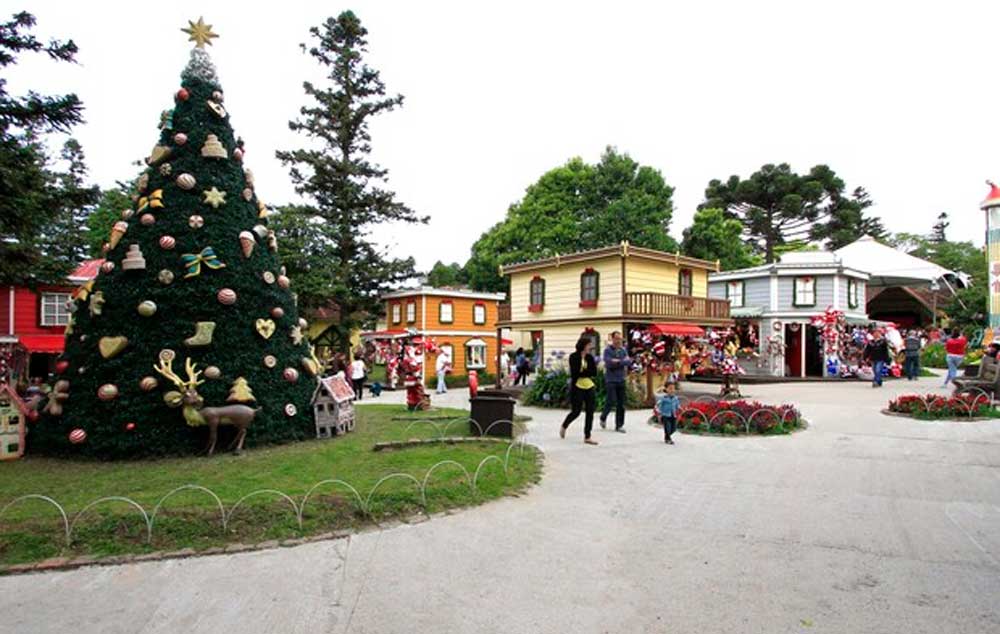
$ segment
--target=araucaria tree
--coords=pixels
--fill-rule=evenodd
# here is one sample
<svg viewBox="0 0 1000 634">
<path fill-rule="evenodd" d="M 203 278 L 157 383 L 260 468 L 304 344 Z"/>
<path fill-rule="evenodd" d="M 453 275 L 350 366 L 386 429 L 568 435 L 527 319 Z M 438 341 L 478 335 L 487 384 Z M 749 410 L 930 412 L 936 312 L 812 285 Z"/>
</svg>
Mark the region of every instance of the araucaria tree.
<svg viewBox="0 0 1000 634">
<path fill-rule="evenodd" d="M 803 175 L 793 172 L 788 164 L 767 164 L 745 180 L 734 174 L 727 181 L 712 180 L 706 189 L 704 201 L 699 209 L 716 208 L 723 209 L 727 215 L 740 221 L 744 228 L 744 237 L 754 250 L 764 256 L 766 262 L 773 262 L 781 246 L 790 243 L 810 240 L 824 242 L 831 248 L 838 248 L 866 234 L 881 238 L 886 233 L 878 220 L 865 216 L 864 211 L 873 204 L 863 188 L 857 188 L 850 194 L 845 193 L 845 183 L 827 166 L 819 164 Z"/>
<path fill-rule="evenodd" d="M 310 30 L 314 43 L 302 48 L 326 69 L 329 86 L 319 86 L 305 81 L 304 88 L 311 102 L 300 110 L 301 117 L 289 123 L 291 130 L 303 133 L 310 141 L 310 148 L 277 152 L 277 157 L 290 167 L 291 178 L 308 203 L 282 208 L 283 222 L 301 228 L 310 241 L 324 241 L 325 270 L 329 272 L 324 284 L 315 285 L 299 299 L 305 310 L 333 303 L 339 306 L 341 319 L 335 328 L 344 347 L 352 330 L 378 311 L 378 295 L 392 285 L 412 278 L 415 274 L 413 258 L 395 258 L 372 242 L 368 234 L 375 225 L 392 222 L 417 223 L 426 222 L 384 187 L 388 171 L 369 160 L 370 147 L 369 119 L 399 107 L 403 101 L 402 95 L 388 96 L 378 73 L 363 62 L 367 31 L 352 12 L 346 11 Z"/>
<path fill-rule="evenodd" d="M 82 148 L 73 138 L 66 141 L 59 161 L 50 161 L 45 148 L 46 135 L 67 133 L 82 120 L 82 104 L 75 94 L 47 96 L 31 92 L 25 96 L 9 95 L 4 81 L 0 78 L 0 284 L 30 284 L 61 281 L 84 253 L 85 244 L 79 228 L 87 208 L 96 201 L 97 189 L 84 184 L 85 169 Z M 28 31 L 35 25 L 35 17 L 23 11 L 0 25 L 0 69 L 13 65 L 22 53 L 41 53 L 54 60 L 73 63 L 78 49 L 72 41 L 41 42 Z M 56 162 L 65 164 L 65 171 L 56 171 Z"/>
<path fill-rule="evenodd" d="M 234 137 L 220 82 L 203 46 L 214 34 L 200 21 L 188 30 L 200 47 L 194 49 L 171 108 L 162 113 L 159 136 L 137 185 L 134 198 L 113 225 L 105 247 L 106 259 L 96 280 L 81 288 L 73 304 L 64 357 L 57 362 L 57 379 L 45 409 L 47 415 L 31 428 L 30 451 L 92 456 L 104 459 L 195 452 L 219 424 L 220 446 L 246 427 L 248 445 L 302 439 L 313 434 L 310 400 L 318 365 L 303 334 L 290 282 L 277 259 L 277 237 L 268 227 L 267 208 L 257 197 L 252 173 L 243 167 L 243 144 Z"/>
</svg>

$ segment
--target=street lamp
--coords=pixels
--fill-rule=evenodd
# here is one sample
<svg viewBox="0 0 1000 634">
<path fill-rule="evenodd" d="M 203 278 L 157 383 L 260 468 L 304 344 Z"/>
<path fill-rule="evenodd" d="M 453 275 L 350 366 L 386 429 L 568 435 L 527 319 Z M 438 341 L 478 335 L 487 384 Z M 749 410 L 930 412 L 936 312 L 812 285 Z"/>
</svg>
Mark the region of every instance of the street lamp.
<svg viewBox="0 0 1000 634">
<path fill-rule="evenodd" d="M 930 288 L 932 295 L 932 325 L 935 330 L 937 327 L 937 313 L 936 309 L 937 297 L 937 293 L 940 289 L 940 286 L 936 278 L 930 282 Z"/>
</svg>

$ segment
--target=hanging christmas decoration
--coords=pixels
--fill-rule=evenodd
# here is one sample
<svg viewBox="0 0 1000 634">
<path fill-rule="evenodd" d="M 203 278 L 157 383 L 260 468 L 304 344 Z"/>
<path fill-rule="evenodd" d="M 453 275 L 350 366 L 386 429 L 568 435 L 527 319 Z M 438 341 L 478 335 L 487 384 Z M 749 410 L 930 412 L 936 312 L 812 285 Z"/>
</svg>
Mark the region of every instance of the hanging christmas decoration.
<svg viewBox="0 0 1000 634">
<path fill-rule="evenodd" d="M 187 89 L 181 87 L 176 94 L 176 99 L 180 101 L 187 101 L 190 95 Z"/>
<path fill-rule="evenodd" d="M 291 403 L 287 403 L 284 408 L 284 413 L 289 417 L 294 417 L 297 413 L 297 407 Z"/>
<path fill-rule="evenodd" d="M 221 377 L 221 370 L 216 366 L 207 366 L 204 371 L 204 376 L 208 379 L 215 380 Z"/>
<path fill-rule="evenodd" d="M 163 269 L 158 274 L 157 278 L 160 283 L 164 285 L 168 285 L 172 283 L 174 279 L 174 274 L 171 270 Z"/>
<path fill-rule="evenodd" d="M 65 359 L 59 359 L 55 365 L 55 369 L 57 374 L 61 374 L 65 373 L 68 369 L 70 365 L 69 361 Z"/>
<path fill-rule="evenodd" d="M 288 289 L 290 286 L 290 280 L 287 276 L 283 275 L 278 275 L 277 280 L 278 286 L 284 289 Z"/>
<path fill-rule="evenodd" d="M 128 230 L 128 224 L 123 221 L 117 221 L 111 229 L 108 243 L 111 249 L 114 249 Z"/>
<path fill-rule="evenodd" d="M 170 155 L 171 150 L 169 146 L 156 145 L 151 152 L 150 156 L 146 159 L 146 163 L 152 166 L 165 159 Z"/>
<path fill-rule="evenodd" d="M 167 250 L 171 250 L 176 246 L 176 241 L 173 237 L 168 235 L 160 236 L 158 243 L 161 249 Z"/>
<path fill-rule="evenodd" d="M 277 252 L 278 248 L 277 238 L 275 232 L 271 230 L 269 230 L 267 238 L 268 244 L 268 248 L 273 252 Z"/>
<path fill-rule="evenodd" d="M 122 270 L 144 270 L 146 266 L 146 263 L 138 244 L 131 244 L 128 249 L 126 254 L 122 262 Z"/>
<path fill-rule="evenodd" d="M 168 363 L 172 361 L 176 358 L 176 352 L 171 349 L 162 349 L 158 354 L 159 360 Z"/>
<path fill-rule="evenodd" d="M 144 300 L 138 304 L 137 311 L 140 316 L 147 317 L 151 317 L 156 313 L 157 309 L 157 305 L 153 301 L 149 300 Z"/>
<path fill-rule="evenodd" d="M 275 306 L 277 307 L 272 308 L 270 312 L 272 317 L 276 319 L 280 319 L 284 316 L 285 312 L 283 308 L 279 306 Z"/>
<path fill-rule="evenodd" d="M 235 379 L 230 389 L 230 393 L 227 397 L 227 402 L 244 403 L 250 403 L 256 401 L 255 397 L 252 390 L 247 381 L 244 377 L 240 376 Z"/>
<path fill-rule="evenodd" d="M 201 228 L 204 224 L 204 218 L 201 216 L 196 214 L 189 217 L 188 222 L 189 226 L 193 229 L 197 229 Z"/>
<path fill-rule="evenodd" d="M 121 218 L 126 221 L 130 219 L 134 214 L 134 210 L 130 209 L 126 209 L 121 212 Z"/>
<path fill-rule="evenodd" d="M 264 202 L 258 199 L 258 219 L 266 219 L 268 216 L 268 211 L 267 207 Z"/>
<path fill-rule="evenodd" d="M 196 333 L 184 340 L 185 345 L 189 347 L 194 347 L 207 346 L 211 344 L 216 323 L 211 321 L 200 321 L 196 323 Z"/>
<path fill-rule="evenodd" d="M 88 303 L 88 310 L 91 316 L 97 316 L 102 314 L 103 306 L 105 302 L 103 291 L 98 291 L 90 295 Z"/>
<path fill-rule="evenodd" d="M 154 216 L 150 213 L 146 213 L 140 217 L 140 221 L 143 226 L 152 226 L 156 220 Z"/>
<path fill-rule="evenodd" d="M 233 305 L 237 300 L 237 294 L 232 289 L 226 288 L 218 290 L 217 297 L 218 302 L 224 305 Z"/>
<path fill-rule="evenodd" d="M 105 242 L 104 244 L 103 242 L 101 249 L 102 253 L 106 255 L 111 249 L 111 247 L 109 243 Z"/>
<path fill-rule="evenodd" d="M 263 358 L 263 363 L 265 367 L 270 368 L 274 368 L 277 364 L 277 360 L 275 356 L 271 355 L 265 355 Z"/>
<path fill-rule="evenodd" d="M 221 103 L 224 102 L 224 96 L 222 92 L 218 90 L 212 92 L 212 99 L 216 101 Z"/>
<path fill-rule="evenodd" d="M 153 209 L 164 208 L 162 189 L 158 189 L 149 194 L 149 196 L 140 197 L 138 200 L 138 204 L 136 212 L 141 212 L 148 208 Z"/>
<path fill-rule="evenodd" d="M 204 143 L 201 149 L 201 156 L 207 158 L 215 158 L 228 159 L 228 153 L 215 134 L 208 134 Z"/>
<path fill-rule="evenodd" d="M 58 417 L 62 415 L 65 401 L 69 398 L 69 392 L 70 382 L 67 380 L 57 380 L 53 388 L 49 395 L 47 404 L 44 411 L 53 416 Z"/>
<path fill-rule="evenodd" d="M 268 339 L 275 333 L 276 325 L 274 321 L 270 319 L 258 318 L 255 322 L 255 327 L 259 335 L 265 339 Z"/>
<path fill-rule="evenodd" d="M 243 231 L 239 233 L 239 238 L 243 254 L 245 258 L 249 258 L 251 255 L 256 245 L 256 241 L 253 234 L 248 231 Z"/>
<path fill-rule="evenodd" d="M 154 390 L 158 385 L 158 381 L 155 377 L 151 376 L 145 376 L 140 380 L 139 385 L 141 390 L 148 392 Z"/>
<path fill-rule="evenodd" d="M 68 435 L 68 440 L 73 444 L 80 444 L 86 441 L 87 435 L 85 431 L 81 428 L 74 428 Z"/>
<path fill-rule="evenodd" d="M 165 163 L 160 166 L 159 171 L 161 175 L 165 176 L 169 176 L 172 172 L 172 165 L 169 163 Z"/>
<path fill-rule="evenodd" d="M 119 391 L 116 385 L 109 383 L 100 386 L 98 390 L 98 398 L 103 401 L 110 401 L 115 399 L 119 396 Z"/>
<path fill-rule="evenodd" d="M 303 357 L 301 360 L 301 364 L 305 371 L 311 376 L 316 376 L 319 372 L 319 367 L 317 363 L 312 359 L 308 357 Z"/>
<path fill-rule="evenodd" d="M 209 246 L 204 248 L 198 254 L 183 254 L 181 257 L 182 263 L 186 270 L 185 279 L 197 276 L 201 274 L 202 265 L 211 270 L 216 270 L 225 268 L 225 264 L 219 260 L 215 253 L 213 248 Z"/>
<path fill-rule="evenodd" d="M 218 190 L 214 185 L 211 189 L 203 191 L 204 203 L 216 209 L 225 204 L 226 202 L 226 192 Z"/>
<path fill-rule="evenodd" d="M 268 228 L 262 224 L 258 224 L 253 227 L 253 231 L 260 240 L 266 239 L 268 232 Z"/>
<path fill-rule="evenodd" d="M 290 367 L 286 367 L 283 372 L 283 377 L 286 381 L 295 383 L 299 377 L 299 373 L 297 369 Z"/>
<path fill-rule="evenodd" d="M 272 284 L 275 282 L 276 278 L 273 272 L 269 271 L 264 271 L 262 275 L 263 280 L 268 284 Z"/>
<path fill-rule="evenodd" d="M 140 176 L 137 181 L 137 191 L 141 193 L 145 192 L 148 186 L 149 182 L 149 175 L 148 171 L 144 171 Z"/>
<path fill-rule="evenodd" d="M 182 132 L 178 132 L 173 136 L 173 140 L 176 145 L 181 146 L 185 145 L 188 140 L 188 136 Z"/>
<path fill-rule="evenodd" d="M 300 317 L 298 321 L 298 325 L 302 330 L 306 330 L 308 327 L 308 323 L 304 318 Z"/>
<path fill-rule="evenodd" d="M 225 118 L 227 113 L 224 107 L 219 103 L 212 100 L 207 100 L 206 103 L 209 109 L 220 118 Z"/>
<path fill-rule="evenodd" d="M 304 336 L 302 332 L 302 328 L 297 325 L 291 328 L 289 335 L 292 341 L 296 346 L 302 343 Z"/>
<path fill-rule="evenodd" d="M 188 41 L 195 42 L 196 48 L 200 49 L 204 48 L 206 44 L 212 46 L 212 39 L 219 37 L 212 30 L 212 26 L 204 23 L 203 18 L 199 17 L 198 22 L 189 21 L 189 27 L 180 29 L 190 37 Z"/>
<path fill-rule="evenodd" d="M 174 110 L 172 109 L 162 110 L 160 116 L 160 121 L 158 127 L 159 129 L 169 131 L 173 130 L 173 122 Z"/>
<path fill-rule="evenodd" d="M 128 338 L 124 336 L 113 336 L 111 337 L 100 337 L 98 344 L 98 348 L 101 355 L 105 359 L 114 358 L 124 351 L 129 342 Z"/>
<path fill-rule="evenodd" d="M 244 153 L 242 149 L 240 148 L 236 148 L 233 152 L 233 158 L 238 162 L 242 161 Z"/>
<path fill-rule="evenodd" d="M 187 190 L 193 189 L 197 183 L 196 179 L 191 173 L 182 173 L 177 176 L 175 180 L 176 184 L 182 189 Z"/>
<path fill-rule="evenodd" d="M 253 172 L 248 168 L 244 167 L 244 172 L 245 180 L 249 188 L 255 188 L 255 180 Z"/>
<path fill-rule="evenodd" d="M 242 195 L 244 199 L 248 202 L 252 200 L 253 196 L 253 190 L 249 188 L 246 188 L 242 191 Z"/>
<path fill-rule="evenodd" d="M 134 431 L 137 425 L 133 422 L 127 422 L 124 427 L 125 430 L 129 432 Z"/>
<path fill-rule="evenodd" d="M 183 395 L 177 391 L 172 390 L 164 393 L 163 398 L 164 403 L 169 407 L 174 408 L 181 406 L 183 402 Z"/>
<path fill-rule="evenodd" d="M 115 263 L 111 261 L 105 261 L 101 266 L 102 272 L 106 273 L 111 273 L 115 267 Z"/>
</svg>

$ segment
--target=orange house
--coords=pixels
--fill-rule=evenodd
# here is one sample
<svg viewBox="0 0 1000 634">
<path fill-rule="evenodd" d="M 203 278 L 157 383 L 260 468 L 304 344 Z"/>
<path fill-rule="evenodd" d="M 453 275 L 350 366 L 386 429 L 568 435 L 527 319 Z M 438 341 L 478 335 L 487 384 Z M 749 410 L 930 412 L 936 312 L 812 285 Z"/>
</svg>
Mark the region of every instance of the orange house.
<svg viewBox="0 0 1000 634">
<path fill-rule="evenodd" d="M 497 327 L 499 304 L 506 298 L 504 293 L 484 293 L 455 289 L 442 289 L 424 286 L 420 288 L 392 292 L 382 296 L 386 306 L 386 335 L 394 333 L 430 339 L 441 349 L 450 349 L 453 375 L 465 376 L 470 370 L 495 373 L 497 354 Z M 425 357 L 425 377 L 433 376 L 437 355 L 428 353 Z"/>
</svg>

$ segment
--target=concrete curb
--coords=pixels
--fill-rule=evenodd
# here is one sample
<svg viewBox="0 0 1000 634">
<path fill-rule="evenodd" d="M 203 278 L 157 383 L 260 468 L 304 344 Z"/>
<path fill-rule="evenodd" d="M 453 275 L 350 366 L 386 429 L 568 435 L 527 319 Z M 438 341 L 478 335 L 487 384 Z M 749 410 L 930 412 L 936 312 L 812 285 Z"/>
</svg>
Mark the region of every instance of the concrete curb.
<svg viewBox="0 0 1000 634">
<path fill-rule="evenodd" d="M 1000 420 L 992 417 L 975 417 L 953 418 L 936 418 L 924 419 L 916 417 L 912 415 L 900 412 L 893 412 L 887 409 L 882 409 L 879 413 L 891 417 L 904 418 L 924 423 L 944 422 L 955 423 L 982 422 Z"/>
</svg>

